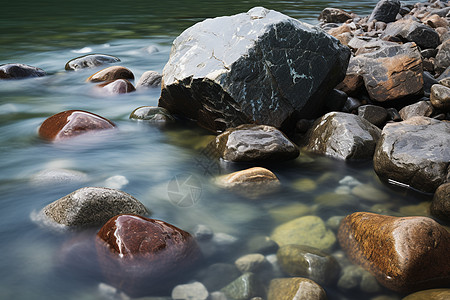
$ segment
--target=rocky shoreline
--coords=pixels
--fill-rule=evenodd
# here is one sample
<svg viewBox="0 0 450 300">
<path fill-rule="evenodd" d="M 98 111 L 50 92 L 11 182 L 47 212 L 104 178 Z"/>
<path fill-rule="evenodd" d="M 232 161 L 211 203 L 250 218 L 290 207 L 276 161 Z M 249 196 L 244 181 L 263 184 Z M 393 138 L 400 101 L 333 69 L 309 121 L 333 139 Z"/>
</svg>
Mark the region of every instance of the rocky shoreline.
<svg viewBox="0 0 450 300">
<path fill-rule="evenodd" d="M 136 198 L 120 190 L 100 187 L 84 187 L 31 214 L 33 221 L 46 228 L 62 232 L 95 229 L 98 234 L 83 241 L 88 246 L 82 251 L 96 259 L 95 267 L 102 271 L 99 293 L 109 299 L 161 295 L 163 299 L 328 299 L 334 291 L 390 294 L 370 299 L 443 299 L 450 296 L 450 257 L 446 252 L 450 247 L 450 201 L 450 3 L 437 0 L 411 5 L 395 0 L 380 0 L 370 16 L 362 17 L 339 8 L 325 8 L 319 16 L 320 26 L 311 26 L 275 11 L 259 7 L 238 15 L 205 20 L 189 28 L 174 41 L 171 56 L 162 74 L 149 70 L 133 85 L 134 76 L 131 70 L 121 66 L 108 67 L 88 77 L 85 82 L 103 96 L 133 92 L 137 89 L 162 87 L 158 107 L 139 107 L 130 114 L 130 119 L 161 124 L 189 120 L 217 134 L 216 138 L 205 148 L 206 158 L 214 162 L 265 164 L 294 160 L 302 153 L 313 153 L 344 161 L 373 161 L 373 167 L 380 180 L 396 186 L 434 195 L 430 209 L 431 217 L 407 217 L 361 212 L 323 220 L 311 211 L 293 212 L 292 220 L 276 225 L 266 236 L 256 236 L 236 260 L 223 262 L 217 259 L 221 252 L 232 251 L 242 241 L 200 223 L 191 234 L 161 220 L 149 219 L 151 211 Z M 94 113 L 78 110 L 69 110 L 52 115 L 41 124 L 38 134 L 44 141 L 63 144 L 66 139 L 115 131 L 116 125 L 111 121 Z M 218 188 L 229 189 L 246 198 L 254 200 L 278 191 L 281 180 L 267 168 L 256 167 L 213 178 Z M 119 58 L 103 54 L 92 54 L 70 60 L 64 68 L 69 72 L 120 62 Z M 340 180 L 342 201 L 351 206 L 351 193 L 369 201 L 384 195 L 374 193 L 352 177 Z M 6 80 L 46 76 L 42 69 L 21 64 L 0 65 L 0 79 Z M 64 180 L 81 176 L 65 170 L 44 180 Z M 297 188 L 304 191 L 313 183 L 303 180 Z M 63 260 L 67 263 L 80 253 L 68 253 Z M 329 203 L 328 199 L 315 199 L 319 203 Z"/>
</svg>

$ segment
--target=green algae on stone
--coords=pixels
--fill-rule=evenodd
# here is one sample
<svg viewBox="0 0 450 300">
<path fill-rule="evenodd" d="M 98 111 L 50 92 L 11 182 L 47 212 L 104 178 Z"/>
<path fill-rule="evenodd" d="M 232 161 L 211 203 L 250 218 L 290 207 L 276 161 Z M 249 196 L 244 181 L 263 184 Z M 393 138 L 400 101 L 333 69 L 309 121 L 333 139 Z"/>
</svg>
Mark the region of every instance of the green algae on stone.
<svg viewBox="0 0 450 300">
<path fill-rule="evenodd" d="M 336 244 L 336 236 L 331 230 L 327 228 L 324 221 L 319 216 L 305 216 L 290 221 L 280 225 L 274 229 L 271 238 L 281 246 L 292 244 L 309 246 L 317 248 L 321 250 L 329 250 Z"/>
<path fill-rule="evenodd" d="M 273 279 L 270 283 L 269 289 L 267 297 L 268 300 L 294 300 L 292 299 L 301 300 L 326 300 L 327 298 L 326 294 L 322 287 L 315 282 L 311 280 L 306 278 L 295 277 L 293 278 L 279 278 Z"/>
<path fill-rule="evenodd" d="M 221 290 L 229 298 L 236 300 L 247 300 L 253 297 L 260 296 L 262 294 L 260 290 L 261 288 L 260 284 L 257 280 L 256 276 L 252 273 L 244 273 L 244 274 L 229 284 Z"/>
</svg>

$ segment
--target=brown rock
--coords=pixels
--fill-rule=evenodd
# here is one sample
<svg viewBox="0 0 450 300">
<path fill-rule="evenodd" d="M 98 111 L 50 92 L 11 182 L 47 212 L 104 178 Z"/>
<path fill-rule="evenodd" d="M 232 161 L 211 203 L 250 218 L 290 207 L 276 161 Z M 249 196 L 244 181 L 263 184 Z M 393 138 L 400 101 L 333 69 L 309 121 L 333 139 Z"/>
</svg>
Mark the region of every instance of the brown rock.
<svg viewBox="0 0 450 300">
<path fill-rule="evenodd" d="M 351 261 L 362 266 L 374 275 L 381 284 L 392 290 L 400 292 L 410 292 L 430 288 L 447 286 L 450 281 L 450 258 L 448 251 L 450 244 L 450 234 L 446 229 L 430 218 L 424 217 L 405 217 L 401 218 L 362 212 L 358 212 L 347 216 L 341 223 L 338 234 L 339 242 Z"/>
<path fill-rule="evenodd" d="M 70 110 L 68 111 L 61 112 L 46 119 L 41 125 L 39 129 L 39 135 L 44 139 L 51 141 L 58 141 L 90 132 L 107 129 L 111 129 L 115 127 L 114 123 L 100 116 L 86 111 L 76 110 Z"/>
<path fill-rule="evenodd" d="M 435 14 L 432 15 L 422 20 L 422 23 L 426 24 L 431 27 L 433 28 L 444 27 L 444 28 L 449 26 L 449 24 L 447 20 Z"/>
<path fill-rule="evenodd" d="M 341 9 L 335 8 L 325 8 L 321 13 L 318 19 L 321 21 L 328 23 L 343 23 L 347 21 L 348 20 L 353 18 L 352 14 L 345 11 Z"/>
<path fill-rule="evenodd" d="M 95 73 L 89 77 L 86 81 L 91 82 L 96 82 L 113 81 L 117 79 L 121 79 L 134 80 L 134 76 L 132 72 L 128 69 L 124 67 L 120 66 L 113 66 L 106 68 Z"/>
<path fill-rule="evenodd" d="M 178 276 L 185 273 L 200 257 L 199 249 L 194 239 L 189 233 L 163 221 L 150 219 L 135 215 L 119 215 L 109 220 L 100 230 L 97 235 L 96 246 L 102 271 L 111 284 L 132 296 L 148 295 L 150 293 L 159 293 L 163 291 L 169 291 L 176 283 Z"/>
<path fill-rule="evenodd" d="M 438 187 L 434 195 L 433 200 L 431 204 L 430 211 L 432 215 L 444 221 L 450 222 L 450 183 L 445 183 Z"/>
<path fill-rule="evenodd" d="M 267 297 L 268 300 L 294 300 L 292 299 L 301 300 L 326 300 L 327 298 L 326 294 L 322 287 L 313 281 L 309 279 L 297 277 L 292 278 L 279 278 L 271 280 Z"/>
<path fill-rule="evenodd" d="M 414 43 L 407 43 L 403 45 L 385 45 L 378 50 L 368 53 L 357 55 L 350 63 L 358 66 L 361 71 L 359 73 L 363 75 L 365 86 L 371 99 L 380 102 L 398 99 L 403 97 L 422 93 L 423 85 L 423 74 L 422 59 L 417 47 Z"/>
<path fill-rule="evenodd" d="M 136 90 L 133 85 L 132 83 L 125 79 L 117 79 L 117 80 L 105 82 L 105 83 L 98 84 L 97 86 L 100 87 L 109 94 L 120 94 L 133 92 Z"/>
</svg>

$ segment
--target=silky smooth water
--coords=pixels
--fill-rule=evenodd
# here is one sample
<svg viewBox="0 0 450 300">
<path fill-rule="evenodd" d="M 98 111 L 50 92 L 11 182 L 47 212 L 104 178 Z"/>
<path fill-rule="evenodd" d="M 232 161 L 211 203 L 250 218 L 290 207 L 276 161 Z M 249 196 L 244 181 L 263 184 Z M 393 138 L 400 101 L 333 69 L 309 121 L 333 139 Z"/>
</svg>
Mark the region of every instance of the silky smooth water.
<svg viewBox="0 0 450 300">
<path fill-rule="evenodd" d="M 31 79 L 0 82 L 0 299 L 99 299 L 98 286 L 100 280 L 93 259 L 80 250 L 80 260 L 74 265 L 63 265 L 64 253 L 77 248 L 84 235 L 92 237 L 96 232 L 74 232 L 59 234 L 35 224 L 30 218 L 31 213 L 83 186 L 106 186 L 117 187 L 139 199 L 152 211 L 152 217 L 164 220 L 190 232 L 198 224 L 205 224 L 214 230 L 235 236 L 242 246 L 251 235 L 269 235 L 275 226 L 296 216 L 288 213 L 273 217 L 273 211 L 298 204 L 314 207 L 314 213 L 326 220 L 331 216 L 344 215 L 360 210 L 383 211 L 397 215 L 406 215 L 405 206 L 418 204 L 429 196 L 388 186 L 380 182 L 373 171 L 371 162 L 347 163 L 305 154 L 293 162 L 265 165 L 281 179 L 282 187 L 278 192 L 253 200 L 217 188 L 211 181 L 214 176 L 249 167 L 253 165 L 222 163 L 218 165 L 204 157 L 201 150 L 213 137 L 210 133 L 187 123 L 160 126 L 129 120 L 129 114 L 140 105 L 157 105 L 160 90 L 152 89 L 119 96 L 100 96 L 92 84 L 85 83 L 85 79 L 100 69 L 87 69 L 76 72 L 66 72 L 63 67 L 68 60 L 89 53 L 103 53 L 120 57 L 121 65 L 133 70 L 136 80 L 148 69 L 161 72 L 169 57 L 172 40 L 185 29 L 206 18 L 245 12 L 256 5 L 277 10 L 311 24 L 316 24 L 318 15 L 325 7 L 338 7 L 364 15 L 369 14 L 376 1 L 218 1 L 185 1 L 181 0 L 120 2 L 79 0 L 57 3 L 53 1 L 19 1 L 3 3 L 0 21 L 0 64 L 16 62 L 43 68 L 49 76 Z M 68 109 L 86 110 L 108 118 L 117 124 L 119 130 L 89 138 L 81 137 L 62 143 L 55 144 L 42 141 L 37 134 L 38 126 L 49 116 Z M 335 191 L 344 176 L 351 176 L 388 196 L 379 201 L 350 196 L 353 202 L 339 206 L 315 201 L 318 196 Z M 42 170 L 60 168 L 84 172 L 87 181 L 76 183 L 36 183 L 36 174 Z M 177 205 L 170 201 L 171 181 L 192 174 L 199 183 L 195 191 L 182 190 L 182 193 L 194 193 L 190 205 Z M 357 299 L 391 293 L 385 290 L 370 295 L 342 293 L 332 287 L 326 287 L 330 299 Z M 218 261 L 231 263 L 245 253 L 245 247 L 236 247 L 234 251 L 223 253 Z M 302 179 L 312 179 L 317 185 L 312 189 L 297 189 L 295 184 Z"/>
</svg>

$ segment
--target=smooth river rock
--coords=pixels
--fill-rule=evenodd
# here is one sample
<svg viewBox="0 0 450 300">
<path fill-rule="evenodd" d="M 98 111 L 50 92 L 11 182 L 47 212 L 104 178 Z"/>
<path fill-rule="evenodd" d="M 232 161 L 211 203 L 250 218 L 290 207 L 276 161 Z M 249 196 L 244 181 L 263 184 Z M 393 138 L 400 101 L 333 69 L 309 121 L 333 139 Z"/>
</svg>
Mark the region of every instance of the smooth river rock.
<svg viewBox="0 0 450 300">
<path fill-rule="evenodd" d="M 100 66 L 111 63 L 119 62 L 121 60 L 118 58 L 110 55 L 100 54 L 89 54 L 87 55 L 81 56 L 73 59 L 67 62 L 65 66 L 65 70 L 72 71 L 76 70 L 74 71 L 80 70 L 86 68 L 92 68 Z"/>
<path fill-rule="evenodd" d="M 450 112 L 450 88 L 440 84 L 436 84 L 431 87 L 431 89 L 430 100 L 432 105 L 437 109 L 442 110 L 446 112 Z"/>
<path fill-rule="evenodd" d="M 60 141 L 83 134 L 95 132 L 100 130 L 111 129 L 115 128 L 115 124 L 108 120 L 98 115 L 86 111 L 76 110 L 69 110 L 54 115 L 46 119 L 39 128 L 39 136 L 44 139 L 50 141 Z"/>
<path fill-rule="evenodd" d="M 326 300 L 327 298 L 326 293 L 322 287 L 315 282 L 311 280 L 306 278 L 296 277 L 290 278 L 279 278 L 271 280 L 267 297 L 268 300 Z"/>
<path fill-rule="evenodd" d="M 359 116 L 368 121 L 372 124 L 378 127 L 383 127 L 388 117 L 388 113 L 386 109 L 380 106 L 374 105 L 364 105 L 359 107 L 358 108 L 358 116 Z"/>
<path fill-rule="evenodd" d="M 374 156 L 374 169 L 378 176 L 385 181 L 392 180 L 408 185 L 416 189 L 426 192 L 434 192 L 438 186 L 448 181 L 449 172 L 450 150 L 448 146 L 450 143 L 450 123 L 424 117 L 414 117 L 403 122 L 387 124 L 383 130 L 380 140 L 377 145 Z"/>
<path fill-rule="evenodd" d="M 450 183 L 446 183 L 439 186 L 436 191 L 433 198 L 430 209 L 431 214 L 436 217 L 443 221 L 450 222 Z"/>
<path fill-rule="evenodd" d="M 129 118 L 131 119 L 138 120 L 142 120 L 152 122 L 167 122 L 174 121 L 175 119 L 167 110 L 161 107 L 147 106 L 142 106 L 137 108 L 130 114 Z"/>
<path fill-rule="evenodd" d="M 119 214 L 128 213 L 146 215 L 150 213 L 141 202 L 129 194 L 119 190 L 99 187 L 84 187 L 73 192 L 51 203 L 42 209 L 34 218 L 37 221 L 41 221 L 46 225 L 62 229 L 67 228 L 81 228 L 102 225 L 111 218 Z"/>
<path fill-rule="evenodd" d="M 195 120 L 202 126 L 215 131 L 220 131 L 243 124 L 253 123 L 269 125 L 279 128 L 284 127 L 294 127 L 296 119 L 317 117 L 321 112 L 326 95 L 344 78 L 351 51 L 320 29 L 277 12 L 260 7 L 255 7 L 247 12 L 231 16 L 208 19 L 185 30 L 173 43 L 170 58 L 163 71 L 162 90 L 159 105 L 174 113 Z"/>
<path fill-rule="evenodd" d="M 401 299 L 404 300 L 446 300 L 450 299 L 450 288 L 447 288 L 443 289 L 431 289 L 417 292 L 409 295 Z"/>
<path fill-rule="evenodd" d="M 238 193 L 251 198 L 256 198 L 259 196 L 273 192 L 280 186 L 280 182 L 276 175 L 269 170 L 261 167 L 255 167 L 248 169 L 239 171 L 226 175 L 219 176 L 215 181 L 218 186 L 235 191 Z"/>
<path fill-rule="evenodd" d="M 168 294 L 177 283 L 201 256 L 200 251 L 193 237 L 187 232 L 161 220 L 150 219 L 136 215 L 120 215 L 112 218 L 101 228 L 97 235 L 96 246 L 100 264 L 103 272 L 109 283 L 134 297 L 164 293 Z"/>
<path fill-rule="evenodd" d="M 217 136 L 214 143 L 217 153 L 225 160 L 239 162 L 272 161 L 282 161 L 294 159 L 299 155 L 299 151 L 296 145 L 289 140 L 281 131 L 272 126 L 260 125 L 254 125 L 246 124 L 228 130 Z"/>
<path fill-rule="evenodd" d="M 389 36 L 398 37 L 409 42 L 414 42 L 422 49 L 436 48 L 440 44 L 440 40 L 439 35 L 434 29 L 430 27 L 412 19 L 408 19 L 404 18 L 392 23 L 388 24 L 382 36 L 383 37 Z"/>
<path fill-rule="evenodd" d="M 403 107 L 399 112 L 399 114 L 402 119 L 403 120 L 407 120 L 411 118 L 420 116 L 425 117 L 429 117 L 434 113 L 434 109 L 430 102 L 428 101 L 420 101 L 413 104 Z"/>
<path fill-rule="evenodd" d="M 14 63 L 10 63 L 8 64 L 4 64 L 0 65 L 0 80 L 3 79 L 20 79 L 32 77 L 41 77 L 46 75 L 45 71 L 39 68 L 32 66 L 31 66 L 24 64 Z"/>
<path fill-rule="evenodd" d="M 136 89 L 145 88 L 155 88 L 160 87 L 162 78 L 161 74 L 155 71 L 145 71 L 141 76 L 136 85 Z"/>
<path fill-rule="evenodd" d="M 321 250 L 329 250 L 336 244 L 336 237 L 332 231 L 327 228 L 324 221 L 319 216 L 306 216 L 297 218 L 280 225 L 273 230 L 271 237 L 278 245 L 282 246 L 291 244 L 309 246 L 317 248 Z"/>
<path fill-rule="evenodd" d="M 357 159 L 368 159 L 372 158 L 376 144 L 380 136 L 381 130 L 366 120 L 356 115 L 338 112 L 331 112 L 316 120 L 312 127 L 308 133 L 305 150 L 312 152 L 326 155 L 335 158 L 344 160 Z"/>
<path fill-rule="evenodd" d="M 338 232 L 339 243 L 352 262 L 362 266 L 374 275 L 381 284 L 390 289 L 399 292 L 410 292 L 424 289 L 447 286 L 450 281 L 450 258 L 448 251 L 450 244 L 450 232 L 429 217 L 393 217 L 364 212 L 358 212 L 347 216 L 342 222 Z"/>
<path fill-rule="evenodd" d="M 248 300 L 254 297 L 263 296 L 262 288 L 261 284 L 253 273 L 248 272 L 245 273 L 222 289 L 221 290 L 229 299 L 240 300 Z"/>
<path fill-rule="evenodd" d="M 109 95 L 122 94 L 133 92 L 136 90 L 132 83 L 129 81 L 125 79 L 116 79 L 116 80 L 104 82 L 97 85 L 97 87 L 103 88 L 102 89 L 102 91 Z"/>
<path fill-rule="evenodd" d="M 134 80 L 134 76 L 132 72 L 128 69 L 124 67 L 120 66 L 112 66 L 107 68 L 106 68 L 95 73 L 89 77 L 86 81 L 91 82 L 98 82 L 113 81 L 119 79 Z"/>
<path fill-rule="evenodd" d="M 305 277 L 310 279 L 322 285 L 331 285 L 336 282 L 340 271 L 340 266 L 334 257 L 316 248 L 307 246 L 289 244 L 283 246 L 278 250 L 277 255 L 278 263 L 283 271 L 290 276 Z"/>
</svg>

